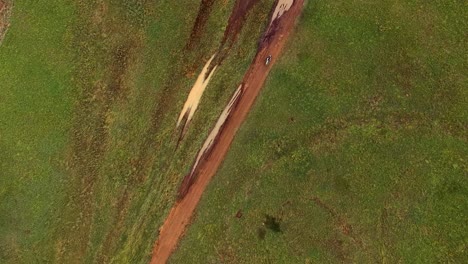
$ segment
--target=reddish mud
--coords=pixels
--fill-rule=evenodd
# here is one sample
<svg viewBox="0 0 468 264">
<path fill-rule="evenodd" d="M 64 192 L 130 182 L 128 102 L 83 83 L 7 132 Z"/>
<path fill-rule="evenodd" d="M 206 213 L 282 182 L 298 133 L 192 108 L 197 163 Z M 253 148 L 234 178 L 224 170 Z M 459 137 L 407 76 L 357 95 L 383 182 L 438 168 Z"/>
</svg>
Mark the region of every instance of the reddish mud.
<svg viewBox="0 0 468 264">
<path fill-rule="evenodd" d="M 260 43 L 259 49 L 256 56 L 249 69 L 245 75 L 243 81 L 242 92 L 238 97 L 234 106 L 230 111 L 209 151 L 204 153 L 204 159 L 200 160 L 192 174 L 197 174 L 189 186 L 181 186 L 182 189 L 186 189 L 186 194 L 181 196 L 178 201 L 171 210 L 169 215 L 160 230 L 159 237 L 154 248 L 151 264 L 166 263 L 171 254 L 176 248 L 178 243 L 191 219 L 194 211 L 207 185 L 215 174 L 226 154 L 237 131 L 247 115 L 262 87 L 272 66 L 279 55 L 303 8 L 304 0 L 295 0 L 290 9 L 279 18 L 274 20 L 270 25 Z M 268 55 L 272 55 L 272 60 L 268 66 L 265 65 L 265 60 Z"/>
<path fill-rule="evenodd" d="M 235 42 L 243 26 L 245 20 L 249 12 L 259 0 L 236 0 L 230 15 L 227 26 L 217 52 L 209 61 L 198 78 L 180 115 L 176 126 L 178 127 L 182 121 L 183 125 L 179 132 L 180 133 L 178 138 L 177 147 L 184 137 L 191 119 L 195 113 L 198 103 L 187 103 L 194 100 L 190 98 L 201 95 L 206 87 L 212 74 L 218 65 L 220 65 L 229 53 L 232 46 Z M 189 39 L 186 45 L 186 50 L 194 49 L 195 46 L 200 43 L 200 37 L 205 26 L 215 0 L 202 0 L 201 2 L 199 11 Z M 198 65 L 191 65 L 186 75 L 191 75 L 194 68 L 198 67 Z M 203 80 L 199 78 L 208 79 L 207 84 L 202 87 Z M 197 62 L 201 60 L 201 56 Z M 199 90 L 203 90 L 200 94 Z M 228 43 L 227 47 L 224 46 Z"/>
<path fill-rule="evenodd" d="M 249 11 L 259 0 L 237 0 L 231 13 L 230 17 L 228 21 L 228 25 L 225 30 L 223 39 L 222 40 L 221 45 L 222 47 L 229 39 L 232 45 L 235 41 L 243 26 L 244 21 Z"/>
<path fill-rule="evenodd" d="M 219 134 L 222 130 L 227 119 L 230 115 L 231 111 L 234 109 L 238 102 L 242 93 L 242 83 L 232 96 L 230 101 L 221 114 L 215 126 L 204 143 L 198 154 L 194 164 L 193 164 L 191 172 L 186 176 L 185 176 L 181 185 L 179 189 L 179 193 L 178 198 L 179 200 L 183 199 L 196 179 L 198 175 L 198 166 L 200 163 L 200 161 L 207 159 L 211 152 L 213 144 L 215 143 L 217 139 Z"/>
</svg>

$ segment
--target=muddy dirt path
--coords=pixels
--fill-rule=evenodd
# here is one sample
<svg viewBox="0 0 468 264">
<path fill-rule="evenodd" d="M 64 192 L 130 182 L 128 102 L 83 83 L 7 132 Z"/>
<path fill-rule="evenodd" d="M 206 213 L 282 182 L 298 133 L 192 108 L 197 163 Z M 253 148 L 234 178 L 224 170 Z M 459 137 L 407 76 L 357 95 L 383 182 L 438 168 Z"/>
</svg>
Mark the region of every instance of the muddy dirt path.
<svg viewBox="0 0 468 264">
<path fill-rule="evenodd" d="M 231 111 L 234 109 L 238 102 L 242 93 L 242 89 L 243 85 L 241 84 L 235 92 L 231 98 L 231 99 L 219 117 L 214 127 L 205 141 L 202 147 L 199 151 L 196 159 L 189 174 L 185 176 L 179 188 L 178 195 L 178 200 L 183 199 L 197 178 L 199 174 L 198 167 L 201 163 L 200 162 L 206 159 L 210 155 L 212 148 L 224 126 L 226 121 L 230 115 Z"/>
<path fill-rule="evenodd" d="M 295 0 L 289 10 L 285 11 L 278 19 L 272 18 L 273 20 L 266 32 L 268 32 L 261 41 L 259 50 L 250 67 L 244 77 L 241 88 L 241 93 L 237 96 L 236 103 L 230 111 L 228 117 L 224 120 L 223 125 L 218 134 L 208 153 L 204 153 L 205 158 L 198 161 L 195 170 L 190 173 L 196 173 L 195 181 L 186 188 L 187 192 L 174 206 L 171 210 L 169 215 L 160 230 L 159 237 L 154 248 L 151 264 L 166 263 L 171 254 L 176 248 L 178 243 L 184 232 L 186 227 L 189 223 L 203 192 L 211 179 L 215 174 L 226 154 L 238 129 L 246 117 L 262 87 L 272 66 L 279 55 L 303 8 L 304 0 Z M 272 55 L 272 60 L 268 66 L 265 65 L 265 59 L 268 55 Z"/>
</svg>

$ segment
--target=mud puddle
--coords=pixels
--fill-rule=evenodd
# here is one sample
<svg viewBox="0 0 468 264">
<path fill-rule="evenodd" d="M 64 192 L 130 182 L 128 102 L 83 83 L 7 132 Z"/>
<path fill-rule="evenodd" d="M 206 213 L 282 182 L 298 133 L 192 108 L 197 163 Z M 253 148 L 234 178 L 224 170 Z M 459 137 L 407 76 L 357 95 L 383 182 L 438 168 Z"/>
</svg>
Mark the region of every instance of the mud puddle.
<svg viewBox="0 0 468 264">
<path fill-rule="evenodd" d="M 242 89 L 242 85 L 240 85 L 223 111 L 217 121 L 217 122 L 204 143 L 198 155 L 195 163 L 193 167 L 191 172 L 195 171 L 200 160 L 203 155 L 207 153 L 211 147 L 215 140 L 220 130 L 224 124 L 231 111 L 233 106 L 239 97 L 241 93 Z"/>
<path fill-rule="evenodd" d="M 271 18 L 270 25 L 270 27 L 274 20 L 278 19 L 286 12 L 290 9 L 294 2 L 294 0 L 279 0 Z"/>
<path fill-rule="evenodd" d="M 271 68 L 275 62 L 274 58 L 267 68 L 264 63 L 264 58 L 268 55 L 272 55 L 275 59 L 279 56 L 297 19 L 301 13 L 305 0 L 295 0 L 290 8 L 282 1 L 277 1 L 270 14 L 281 15 L 281 19 L 275 18 L 267 31 L 260 40 L 260 44 L 257 54 L 242 81 L 243 86 L 238 89 L 216 123 L 215 127 L 199 152 L 193 168 L 182 183 L 178 201 L 172 208 L 164 223 L 159 230 L 158 238 L 153 250 L 152 264 L 166 263 L 168 259 L 177 246 L 191 220 L 193 215 L 205 189 L 217 171 L 230 147 L 236 133 L 245 119 L 264 83 Z M 264 40 L 266 35 L 268 39 Z"/>
<path fill-rule="evenodd" d="M 179 127 L 183 120 L 183 132 L 187 126 L 190 122 L 199 104 L 203 94 L 215 71 L 216 71 L 217 65 L 213 67 L 207 77 L 208 70 L 212 61 L 216 54 L 214 54 L 206 64 L 197 79 L 190 92 L 182 110 L 179 116 L 176 127 Z"/>
<path fill-rule="evenodd" d="M 183 198 L 188 190 L 192 184 L 195 177 L 196 177 L 195 173 L 201 160 L 205 158 L 206 155 L 209 155 L 211 149 L 219 133 L 224 125 L 232 110 L 235 105 L 238 101 L 242 92 L 242 83 L 237 89 L 224 109 L 218 119 L 214 127 L 205 141 L 202 147 L 199 151 L 191 171 L 184 179 L 179 190 L 179 198 Z"/>
</svg>

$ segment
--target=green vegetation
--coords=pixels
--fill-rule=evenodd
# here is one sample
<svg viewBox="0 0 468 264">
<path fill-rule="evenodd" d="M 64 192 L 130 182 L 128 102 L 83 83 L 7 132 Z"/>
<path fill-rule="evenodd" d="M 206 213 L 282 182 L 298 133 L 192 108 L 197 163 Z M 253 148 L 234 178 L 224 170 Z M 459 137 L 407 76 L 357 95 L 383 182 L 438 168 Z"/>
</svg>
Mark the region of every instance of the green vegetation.
<svg viewBox="0 0 468 264">
<path fill-rule="evenodd" d="M 396 263 L 466 262 L 467 257 L 467 139 L 466 17 L 468 12 L 463 1 L 309 1 L 284 55 L 276 65 L 264 90 L 245 125 L 241 129 L 222 168 L 207 190 L 193 224 L 172 259 L 172 263 Z M 201 1 L 84 0 L 36 1 L 18 1 L 14 3 L 10 27 L 0 50 L 0 263 L 147 263 L 158 231 L 175 199 L 177 186 L 189 169 L 197 151 L 250 63 L 273 0 L 263 0 L 251 11 L 238 38 L 222 61 L 204 96 L 185 138 L 177 148 L 176 120 L 191 86 L 207 59 L 218 50 L 234 0 L 214 1 L 196 38 L 190 39 Z"/>
<path fill-rule="evenodd" d="M 71 113 L 71 102 L 68 89 L 71 77 L 71 56 L 68 49 L 64 49 L 68 32 L 67 27 L 73 18 L 73 7 L 66 3 L 52 3 L 45 1 L 17 1 L 11 23 L 11 27 L 0 49 L 0 222 L 0 262 L 24 263 L 28 260 L 35 263 L 41 260 L 42 244 L 50 242 L 51 225 L 58 214 L 54 209 L 58 207 L 64 199 L 63 182 L 65 175 L 61 167 L 60 157 L 63 153 L 67 140 L 66 132 Z"/>
<path fill-rule="evenodd" d="M 178 133 L 175 129 L 176 120 L 192 85 L 205 62 L 219 47 L 234 1 L 215 1 L 199 37 L 187 46 L 201 1 L 78 0 L 74 1 L 15 1 L 10 28 L 0 49 L 0 198 L 0 263 L 78 263 L 87 262 L 147 263 L 158 230 L 176 197 L 176 188 L 189 169 L 197 151 L 243 75 L 255 52 L 258 38 L 265 24 L 272 0 L 261 1 L 250 13 L 242 31 L 213 78 L 185 138 L 176 150 Z"/>
<path fill-rule="evenodd" d="M 467 108 L 468 103 L 466 42 L 467 12 L 466 5 L 459 1 L 309 1 L 283 56 L 277 64 L 245 125 L 241 128 L 221 169 L 209 186 L 200 204 L 195 219 L 172 259 L 173 263 L 463 263 L 467 260 L 468 175 Z M 276 232 L 264 227 L 265 215 L 276 218 L 281 232 Z"/>
</svg>

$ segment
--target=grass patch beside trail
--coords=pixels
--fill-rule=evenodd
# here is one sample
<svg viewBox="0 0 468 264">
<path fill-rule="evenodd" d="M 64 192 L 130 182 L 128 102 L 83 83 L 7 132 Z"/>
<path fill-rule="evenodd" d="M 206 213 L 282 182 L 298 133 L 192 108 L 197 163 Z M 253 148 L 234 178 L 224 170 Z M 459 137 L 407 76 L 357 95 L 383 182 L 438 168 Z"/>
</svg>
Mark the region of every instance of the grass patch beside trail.
<svg viewBox="0 0 468 264">
<path fill-rule="evenodd" d="M 71 114 L 70 81 L 72 73 L 71 63 L 72 57 L 66 43 L 66 39 L 69 33 L 68 27 L 74 18 L 74 8 L 69 2 L 55 3 L 48 1 L 15 1 L 13 14 L 10 20 L 11 26 L 0 48 L 0 212 L 0 262 L 26 263 L 41 262 L 50 257 L 53 246 L 51 239 L 51 227 L 54 220 L 60 214 L 53 209 L 60 206 L 64 198 L 63 183 L 66 177 L 60 164 L 64 163 L 60 159 L 67 141 L 67 131 Z M 49 243 L 49 249 L 42 246 Z"/>
<path fill-rule="evenodd" d="M 175 199 L 177 186 L 188 171 L 198 150 L 232 93 L 237 87 L 255 52 L 258 38 L 265 24 L 272 0 L 264 0 L 252 11 L 237 42 L 215 74 L 204 96 L 185 139 L 175 152 L 175 124 L 189 91 L 206 60 L 217 50 L 234 1 L 215 1 L 200 38 L 194 42 L 192 51 L 185 48 L 199 7 L 199 1 L 120 1 L 116 0 L 80 1 L 47 1 L 16 1 L 11 19 L 11 27 L 0 49 L 0 178 L 0 263 L 17 263 L 55 262 L 60 263 L 92 262 L 147 263 L 159 229 Z"/>
<path fill-rule="evenodd" d="M 468 196 L 467 167 L 467 117 L 466 38 L 463 32 L 467 10 L 460 1 L 430 2 L 424 1 L 309 1 L 296 31 L 291 38 L 283 56 L 275 66 L 266 86 L 244 126 L 240 130 L 222 167 L 208 188 L 201 202 L 194 221 L 170 263 L 432 263 L 437 262 L 460 263 L 466 261 Z"/>
</svg>

